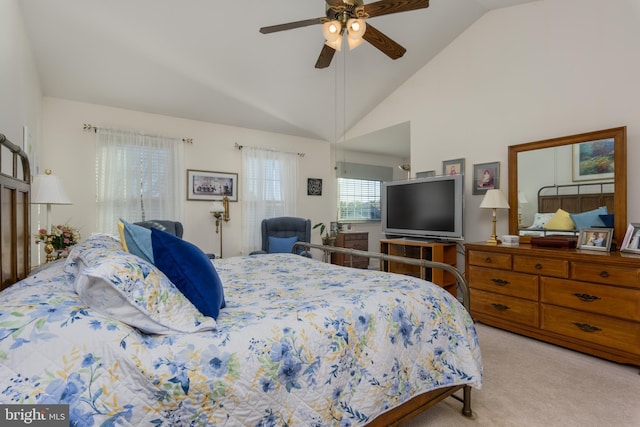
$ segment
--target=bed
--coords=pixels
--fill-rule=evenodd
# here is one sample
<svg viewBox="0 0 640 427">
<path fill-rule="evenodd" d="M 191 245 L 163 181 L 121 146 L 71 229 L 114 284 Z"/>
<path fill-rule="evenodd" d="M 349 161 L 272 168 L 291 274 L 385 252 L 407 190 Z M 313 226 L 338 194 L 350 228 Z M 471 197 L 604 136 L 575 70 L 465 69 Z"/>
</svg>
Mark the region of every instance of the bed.
<svg viewBox="0 0 640 427">
<path fill-rule="evenodd" d="M 72 425 L 178 426 L 183 425 L 288 425 L 385 426 L 399 423 L 460 390 L 464 391 L 463 413 L 470 415 L 469 388 L 482 386 L 482 366 L 479 345 L 472 318 L 458 300 L 436 285 L 408 276 L 336 266 L 292 254 L 273 254 L 212 260 L 224 290 L 224 303 L 215 320 L 200 313 L 170 280 L 146 261 L 124 250 L 118 236 L 94 235 L 77 245 L 66 259 L 47 264 L 29 273 L 23 268 L 24 248 L 30 241 L 15 210 L 11 217 L 13 235 L 22 235 L 8 244 L 2 238 L 3 272 L 18 281 L 0 292 L 0 404 L 67 404 Z M 100 305 L 112 297 L 108 295 L 88 300 L 85 291 L 98 285 L 80 286 L 89 275 L 107 288 L 114 283 L 135 287 L 122 307 L 137 309 L 135 317 L 117 308 L 108 316 Z M 28 174 L 20 180 L 28 198 Z M 17 177 L 2 174 L 0 180 L 14 181 Z M 6 251 L 11 251 L 11 262 L 5 263 Z M 6 193 L 2 192 L 3 213 Z"/>
</svg>

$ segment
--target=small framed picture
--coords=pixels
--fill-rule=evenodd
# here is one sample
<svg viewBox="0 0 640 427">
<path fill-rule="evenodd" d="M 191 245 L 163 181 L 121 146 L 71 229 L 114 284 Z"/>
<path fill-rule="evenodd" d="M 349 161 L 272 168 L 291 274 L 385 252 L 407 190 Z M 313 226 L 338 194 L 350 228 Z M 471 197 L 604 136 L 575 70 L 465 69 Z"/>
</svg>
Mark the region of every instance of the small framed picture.
<svg viewBox="0 0 640 427">
<path fill-rule="evenodd" d="M 187 200 L 213 201 L 217 200 L 221 200 L 226 196 L 231 201 L 236 202 L 238 199 L 238 173 L 232 173 L 214 172 L 198 170 L 187 170 Z"/>
<path fill-rule="evenodd" d="M 629 225 L 622 243 L 620 249 L 623 252 L 627 252 L 640 254 L 640 223 L 630 223 Z"/>
<path fill-rule="evenodd" d="M 613 228 L 582 228 L 580 231 L 578 243 L 578 248 L 587 250 L 608 251 L 610 250 L 613 232 Z"/>
<path fill-rule="evenodd" d="M 419 178 L 432 177 L 436 175 L 435 170 L 431 170 L 429 171 L 417 172 L 416 174 L 416 178 Z"/>
<path fill-rule="evenodd" d="M 443 175 L 451 175 L 464 174 L 465 170 L 465 161 L 464 157 L 459 159 L 447 160 L 442 162 L 443 170 Z"/>
<path fill-rule="evenodd" d="M 308 178 L 307 187 L 307 195 L 316 196 L 321 196 L 322 194 L 322 179 L 318 178 Z"/>
<path fill-rule="evenodd" d="M 475 164 L 473 167 L 473 190 L 472 194 L 477 195 L 485 194 L 490 189 L 499 189 L 500 173 L 500 163 L 498 162 Z"/>
</svg>

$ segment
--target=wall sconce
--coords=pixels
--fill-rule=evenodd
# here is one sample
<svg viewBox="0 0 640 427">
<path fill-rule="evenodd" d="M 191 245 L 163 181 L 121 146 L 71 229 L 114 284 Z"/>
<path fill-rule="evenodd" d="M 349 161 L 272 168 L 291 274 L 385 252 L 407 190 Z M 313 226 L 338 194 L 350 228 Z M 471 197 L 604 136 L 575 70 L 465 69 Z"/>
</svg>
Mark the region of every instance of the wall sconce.
<svg viewBox="0 0 640 427">
<path fill-rule="evenodd" d="M 225 196 L 221 201 L 214 201 L 211 205 L 210 209 L 210 213 L 214 216 L 216 220 L 215 224 L 216 228 L 215 232 L 220 234 L 220 256 L 222 259 L 222 232 L 221 221 L 227 222 L 230 220 L 229 213 L 229 198 Z"/>
<path fill-rule="evenodd" d="M 46 204 L 46 231 L 47 231 L 45 244 L 46 262 L 51 262 L 54 258 L 52 254 L 54 249 L 51 242 L 52 236 L 51 231 L 51 205 L 56 204 L 62 205 L 67 204 L 72 204 L 59 177 L 52 175 L 51 169 L 46 169 L 44 174 L 39 174 L 34 178 L 31 204 Z"/>
<path fill-rule="evenodd" d="M 492 244 L 497 244 L 498 242 L 496 234 L 496 209 L 507 209 L 510 207 L 502 191 L 498 189 L 489 189 L 486 193 L 480 205 L 480 208 L 487 208 L 492 209 L 492 233 L 491 237 L 487 241 L 487 243 Z"/>
</svg>

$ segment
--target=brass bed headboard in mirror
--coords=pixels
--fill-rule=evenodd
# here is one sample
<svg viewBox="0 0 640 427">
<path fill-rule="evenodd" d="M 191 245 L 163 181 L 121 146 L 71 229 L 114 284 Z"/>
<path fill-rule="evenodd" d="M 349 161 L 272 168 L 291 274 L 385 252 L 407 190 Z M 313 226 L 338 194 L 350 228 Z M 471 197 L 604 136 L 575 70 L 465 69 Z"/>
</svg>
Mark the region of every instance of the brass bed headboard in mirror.
<svg viewBox="0 0 640 427">
<path fill-rule="evenodd" d="M 27 276 L 30 270 L 30 178 L 31 180 L 29 161 L 25 152 L 18 146 L 9 141 L 4 135 L 0 133 L 0 240 L 1 244 L 0 261 L 0 291 Z"/>
<path fill-rule="evenodd" d="M 543 186 L 555 186 L 603 182 L 613 180 L 613 207 L 614 221 L 614 241 L 621 243 L 627 227 L 627 201 L 626 126 L 608 129 L 509 146 L 508 153 L 509 204 L 513 207 L 509 212 L 509 234 L 519 234 L 519 212 L 524 200 L 529 204 L 534 203 L 533 211 L 537 210 L 537 197 L 523 197 L 525 189 L 535 187 L 536 192 Z M 606 140 L 613 141 L 613 173 L 602 173 L 580 174 L 578 156 L 580 144 Z M 608 186 L 606 192 L 612 192 Z M 521 240 L 527 242 L 526 236 Z"/>
</svg>

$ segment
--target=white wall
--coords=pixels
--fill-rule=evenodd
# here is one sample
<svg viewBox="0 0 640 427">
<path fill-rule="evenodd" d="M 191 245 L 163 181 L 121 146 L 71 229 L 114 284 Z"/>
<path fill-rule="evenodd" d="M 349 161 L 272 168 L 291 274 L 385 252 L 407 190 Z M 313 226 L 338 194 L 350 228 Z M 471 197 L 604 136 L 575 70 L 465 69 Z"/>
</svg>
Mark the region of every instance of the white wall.
<svg viewBox="0 0 640 427">
<path fill-rule="evenodd" d="M 298 216 L 310 218 L 314 224 L 321 221 L 327 223 L 335 217 L 330 192 L 323 192 L 323 196 L 307 196 L 306 189 L 307 178 L 322 178 L 324 182 L 330 182 L 333 171 L 330 167 L 330 147 L 326 143 L 308 139 L 139 112 L 45 97 L 43 101 L 43 143 L 41 148 L 42 168 L 49 168 L 62 178 L 73 205 L 53 207 L 52 215 L 54 223 L 69 223 L 79 227 L 82 235 L 87 237 L 94 231 L 96 211 L 95 206 L 95 133 L 82 130 L 84 123 L 99 127 L 110 127 L 183 138 L 193 138 L 193 144 L 185 146 L 185 168 L 211 171 L 239 173 L 239 180 L 242 187 L 241 154 L 234 144 L 263 147 L 295 152 L 304 152 L 305 156 L 300 158 L 300 176 L 298 196 Z M 194 243 L 206 252 L 219 253 L 219 235 L 215 234 L 214 220 L 209 213 L 209 203 L 201 201 L 186 201 L 184 219 L 184 238 Z M 230 203 L 230 222 L 223 224 L 223 253 L 225 257 L 239 255 L 241 251 L 241 203 Z M 312 241 L 320 243 L 319 235 L 314 235 Z"/>
<path fill-rule="evenodd" d="M 637 47 L 640 36 L 640 2 L 636 0 L 615 0 L 604 3 L 599 0 L 545 0 L 490 12 L 480 19 L 351 130 L 351 137 L 407 120 L 411 120 L 411 157 L 413 170 L 441 170 L 442 160 L 466 158 L 466 180 L 465 241 L 485 241 L 491 231 L 490 213 L 478 208 L 483 196 L 471 195 L 473 164 L 497 161 L 501 164 L 500 188 L 507 192 L 507 146 L 522 143 L 626 125 L 628 142 L 628 217 L 630 221 L 640 221 L 640 170 L 631 167 L 640 157 L 640 83 L 640 55 Z M 498 235 L 507 233 L 507 212 L 499 212 L 498 217 Z"/>
</svg>

